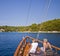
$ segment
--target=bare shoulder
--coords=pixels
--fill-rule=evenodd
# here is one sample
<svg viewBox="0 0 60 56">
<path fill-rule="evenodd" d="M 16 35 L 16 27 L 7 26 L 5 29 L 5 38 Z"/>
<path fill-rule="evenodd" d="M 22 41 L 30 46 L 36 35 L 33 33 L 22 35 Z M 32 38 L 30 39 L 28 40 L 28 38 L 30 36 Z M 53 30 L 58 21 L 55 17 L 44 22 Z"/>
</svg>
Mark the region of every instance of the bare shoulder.
<svg viewBox="0 0 60 56">
<path fill-rule="evenodd" d="M 51 45 L 50 44 L 49 41 L 47 44 Z"/>
</svg>

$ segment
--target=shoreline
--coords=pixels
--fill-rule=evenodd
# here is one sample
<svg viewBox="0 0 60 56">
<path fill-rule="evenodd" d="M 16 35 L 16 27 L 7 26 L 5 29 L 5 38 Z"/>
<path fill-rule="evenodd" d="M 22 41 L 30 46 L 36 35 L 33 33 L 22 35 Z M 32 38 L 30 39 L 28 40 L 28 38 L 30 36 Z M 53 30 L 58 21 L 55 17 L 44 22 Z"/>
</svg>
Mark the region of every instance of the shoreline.
<svg viewBox="0 0 60 56">
<path fill-rule="evenodd" d="M 45 31 L 33 32 L 25 31 L 23 32 L 18 32 L 21 33 L 60 33 L 60 31 Z"/>
<path fill-rule="evenodd" d="M 21 32 L 23 31 L 19 32 L 18 30 L 18 33 L 60 33 L 60 31 L 25 31 Z M 10 31 L 9 30 L 9 32 L 10 32 Z M 14 33 L 14 32 L 13 31 L 13 33 Z"/>
</svg>

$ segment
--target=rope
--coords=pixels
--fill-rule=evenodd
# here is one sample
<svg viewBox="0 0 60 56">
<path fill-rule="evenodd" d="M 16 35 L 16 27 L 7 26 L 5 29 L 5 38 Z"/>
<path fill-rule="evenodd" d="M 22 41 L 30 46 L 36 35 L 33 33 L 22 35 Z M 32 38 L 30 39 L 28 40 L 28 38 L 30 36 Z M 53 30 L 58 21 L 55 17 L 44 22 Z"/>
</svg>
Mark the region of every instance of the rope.
<svg viewBox="0 0 60 56">
<path fill-rule="evenodd" d="M 46 13 L 46 17 L 47 19 L 48 11 L 48 10 L 51 4 L 51 0 L 49 0 L 49 3 L 47 7 Z M 39 36 L 39 32 L 37 35 L 37 39 Z"/>
<path fill-rule="evenodd" d="M 39 36 L 39 32 L 37 32 L 37 40 Z"/>
<path fill-rule="evenodd" d="M 50 7 L 51 3 L 52 0 L 49 0 L 48 7 L 47 5 L 46 13 L 44 18 L 47 18 L 48 14 L 48 11 Z"/>
<path fill-rule="evenodd" d="M 32 0 L 30 0 L 30 1 L 28 9 L 27 17 L 26 21 L 26 25 L 27 25 L 29 17 L 31 6 Z"/>
</svg>

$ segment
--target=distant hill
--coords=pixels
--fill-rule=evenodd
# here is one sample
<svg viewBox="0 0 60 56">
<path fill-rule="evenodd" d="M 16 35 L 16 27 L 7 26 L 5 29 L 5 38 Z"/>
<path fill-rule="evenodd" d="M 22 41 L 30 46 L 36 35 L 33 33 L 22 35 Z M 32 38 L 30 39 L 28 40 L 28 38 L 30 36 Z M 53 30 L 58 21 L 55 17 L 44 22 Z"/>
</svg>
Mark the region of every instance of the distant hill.
<svg viewBox="0 0 60 56">
<path fill-rule="evenodd" d="M 29 26 L 6 26 L 8 25 L 4 26 L 0 26 L 0 32 L 20 32 L 29 31 L 33 32 L 37 31 L 35 32 L 40 31 L 60 31 L 60 19 L 53 19 L 55 20 L 51 20 L 44 22 L 43 22 L 40 24 L 35 24 L 35 23 Z"/>
<path fill-rule="evenodd" d="M 55 20 L 51 20 L 41 23 L 40 25 L 40 29 L 38 30 L 45 31 L 60 31 L 60 19 L 53 19 Z M 39 27 L 39 26 L 38 25 L 38 27 Z"/>
</svg>

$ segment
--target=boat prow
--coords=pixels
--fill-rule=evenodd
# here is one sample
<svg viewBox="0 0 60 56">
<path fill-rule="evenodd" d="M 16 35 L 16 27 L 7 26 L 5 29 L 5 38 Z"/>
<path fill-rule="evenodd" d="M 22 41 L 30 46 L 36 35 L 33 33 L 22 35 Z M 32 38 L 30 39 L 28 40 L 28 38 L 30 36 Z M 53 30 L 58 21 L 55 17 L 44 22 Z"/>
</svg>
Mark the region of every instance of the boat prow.
<svg viewBox="0 0 60 56">
<path fill-rule="evenodd" d="M 22 40 L 19 44 L 14 54 L 14 56 L 29 56 L 29 52 L 31 44 L 31 41 L 34 39 L 39 43 L 42 44 L 40 43 L 44 43 L 42 41 L 31 37 L 27 36 L 26 37 L 22 39 Z M 48 53 L 50 54 L 47 54 L 47 56 L 54 56 L 52 55 L 56 56 L 60 56 L 57 52 L 52 53 L 52 52 L 49 51 Z M 42 55 L 40 54 L 33 54 L 32 56 L 44 56 L 44 53 L 42 51 Z M 53 48 L 57 50 L 60 50 L 60 48 L 59 48 L 55 46 L 51 45 L 52 47 Z M 39 46 L 37 49 L 38 53 L 39 52 L 41 51 Z M 49 52 L 50 52 L 51 53 L 49 53 Z"/>
</svg>

